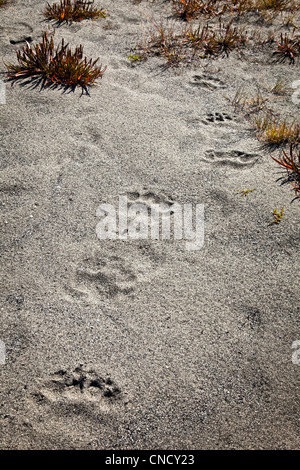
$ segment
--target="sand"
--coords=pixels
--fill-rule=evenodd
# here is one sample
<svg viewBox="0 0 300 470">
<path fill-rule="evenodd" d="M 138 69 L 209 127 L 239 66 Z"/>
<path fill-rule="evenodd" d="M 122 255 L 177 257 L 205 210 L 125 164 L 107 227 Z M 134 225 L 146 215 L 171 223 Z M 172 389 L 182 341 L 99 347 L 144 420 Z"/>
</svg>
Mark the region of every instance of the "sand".
<svg viewBox="0 0 300 470">
<path fill-rule="evenodd" d="M 73 46 L 83 44 L 86 56 L 98 58 L 108 69 L 88 97 L 78 89 L 71 93 L 6 83 L 6 104 L 1 104 L 1 204 L 2 216 L 1 249 L 1 338 L 6 348 L 6 362 L 0 366 L 1 382 L 0 413 L 1 449 L 299 449 L 300 365 L 292 362 L 292 343 L 300 339 L 299 294 L 299 201 L 291 202 L 294 196 L 291 186 L 279 184 L 282 173 L 250 129 L 249 122 L 225 100 L 243 85 L 249 94 L 257 83 L 274 84 L 279 76 L 290 82 L 300 79 L 299 64 L 272 64 L 261 50 L 256 53 L 236 52 L 213 61 L 204 60 L 193 67 L 165 68 L 160 57 L 133 64 L 126 58 L 141 39 L 151 13 L 157 18 L 171 16 L 168 2 L 133 4 L 131 0 L 103 1 L 96 3 L 110 12 L 109 18 L 56 27 L 55 42 L 64 37 Z M 117 206 L 120 196 L 127 196 L 130 203 L 203 204 L 205 212 L 205 239 L 201 250 L 186 250 L 186 240 L 100 240 L 96 233 L 98 205 L 105 203 Z M 15 62 L 15 51 L 23 45 L 25 37 L 38 41 L 43 30 L 54 28 L 42 21 L 43 1 L 17 0 L 1 11 L 0 54 L 5 62 Z M 300 105 L 292 101 L 291 93 L 277 100 L 280 112 L 297 117 Z M 285 210 L 282 223 L 269 226 L 274 208 Z M 256 189 L 245 197 L 237 190 Z"/>
</svg>

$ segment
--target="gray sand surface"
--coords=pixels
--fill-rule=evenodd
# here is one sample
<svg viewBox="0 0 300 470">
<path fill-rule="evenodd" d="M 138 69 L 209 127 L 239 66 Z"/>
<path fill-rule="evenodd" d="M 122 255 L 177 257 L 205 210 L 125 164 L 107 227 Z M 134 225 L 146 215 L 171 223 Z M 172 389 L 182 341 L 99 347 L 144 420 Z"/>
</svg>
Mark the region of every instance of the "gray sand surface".
<svg viewBox="0 0 300 470">
<path fill-rule="evenodd" d="M 277 77 L 286 77 L 289 82 L 300 79 L 300 65 L 273 64 L 261 53 L 241 57 L 239 51 L 214 61 L 203 60 L 195 67 L 178 69 L 164 68 L 159 57 L 132 65 L 126 56 L 142 37 L 147 19 L 144 13 L 167 17 L 171 9 L 165 1 L 134 3 L 130 0 L 96 2 L 109 11 L 109 18 L 62 26 L 55 31 L 56 43 L 63 37 L 74 47 L 82 43 L 87 57 L 98 57 L 107 70 L 87 97 L 78 89 L 71 93 L 6 83 L 6 105 L 0 105 L 1 133 L 1 321 L 0 338 L 6 345 L 6 363 L 0 366 L 0 397 L 1 449 L 299 449 L 300 366 L 292 362 L 292 342 L 300 340 L 299 291 L 299 201 L 291 202 L 294 196 L 290 185 L 279 185 L 280 170 L 252 132 L 248 121 L 229 104 L 224 95 L 232 96 L 241 85 L 250 93 L 258 82 L 274 84 Z M 117 205 L 120 195 L 126 195 L 131 202 L 205 204 L 205 239 L 203 248 L 188 252 L 184 240 L 100 240 L 96 233 L 98 206 L 102 203 Z M 0 12 L 0 57 L 6 62 L 15 62 L 15 51 L 25 43 L 11 44 L 30 36 L 36 42 L 44 29 L 54 29 L 42 20 L 43 1 L 17 0 Z M 300 106 L 292 102 L 290 94 L 280 101 L 280 110 L 296 118 Z M 286 209 L 281 224 L 269 226 L 274 208 Z M 256 188 L 245 197 L 237 190 Z M 1 72 L 7 70 L 1 60 Z"/>
</svg>

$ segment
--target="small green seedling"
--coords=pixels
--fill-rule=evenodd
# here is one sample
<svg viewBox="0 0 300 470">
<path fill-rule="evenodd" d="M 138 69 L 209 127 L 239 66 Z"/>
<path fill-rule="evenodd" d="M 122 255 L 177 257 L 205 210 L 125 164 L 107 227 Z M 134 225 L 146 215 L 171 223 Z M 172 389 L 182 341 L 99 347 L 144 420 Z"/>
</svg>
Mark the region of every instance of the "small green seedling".
<svg viewBox="0 0 300 470">
<path fill-rule="evenodd" d="M 144 58 L 142 56 L 129 54 L 128 57 L 128 59 L 132 62 L 137 62 L 144 61 Z"/>
<path fill-rule="evenodd" d="M 281 95 L 287 93 L 289 89 L 288 87 L 288 83 L 285 79 L 279 78 L 278 78 L 275 84 L 271 89 L 270 91 L 274 94 L 277 95 Z"/>
<path fill-rule="evenodd" d="M 255 191 L 256 190 L 254 187 L 254 189 L 238 190 L 236 190 L 242 194 L 242 195 L 246 196 L 251 192 Z"/>
<path fill-rule="evenodd" d="M 273 212 L 274 218 L 275 219 L 268 224 L 268 225 L 279 224 L 281 222 L 283 215 L 284 211 L 283 207 L 279 213 L 277 209 L 276 208 Z"/>
</svg>

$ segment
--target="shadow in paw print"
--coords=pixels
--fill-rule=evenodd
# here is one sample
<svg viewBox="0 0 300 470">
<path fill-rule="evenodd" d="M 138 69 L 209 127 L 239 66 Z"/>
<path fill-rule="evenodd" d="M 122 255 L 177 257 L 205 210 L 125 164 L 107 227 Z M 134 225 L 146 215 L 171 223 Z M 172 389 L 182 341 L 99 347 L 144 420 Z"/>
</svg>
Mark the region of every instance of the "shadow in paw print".
<svg viewBox="0 0 300 470">
<path fill-rule="evenodd" d="M 213 77 L 207 74 L 199 75 L 196 74 L 192 76 L 190 80 L 190 84 L 196 86 L 203 87 L 209 90 L 214 90 L 226 88 L 227 85 L 221 80 L 216 77 Z"/>
<path fill-rule="evenodd" d="M 98 259 L 94 260 L 90 258 L 84 261 L 84 266 L 77 269 L 77 277 L 78 281 L 93 286 L 100 295 L 104 295 L 113 298 L 119 294 L 128 295 L 134 291 L 137 277 L 134 271 L 120 258 L 116 256 L 112 256 L 105 259 Z"/>
<path fill-rule="evenodd" d="M 109 376 L 105 378 L 100 375 L 93 369 L 85 370 L 81 365 L 72 371 L 60 370 L 53 374 L 44 384 L 39 391 L 37 391 L 33 394 L 37 402 L 41 402 L 47 399 L 52 402 L 59 401 L 62 399 L 73 400 L 94 400 L 117 399 L 121 394 L 121 390 Z"/>
<path fill-rule="evenodd" d="M 213 113 L 207 113 L 202 121 L 202 123 L 206 125 L 217 124 L 226 124 L 230 123 L 235 120 L 235 116 L 226 113 L 217 112 Z"/>
</svg>

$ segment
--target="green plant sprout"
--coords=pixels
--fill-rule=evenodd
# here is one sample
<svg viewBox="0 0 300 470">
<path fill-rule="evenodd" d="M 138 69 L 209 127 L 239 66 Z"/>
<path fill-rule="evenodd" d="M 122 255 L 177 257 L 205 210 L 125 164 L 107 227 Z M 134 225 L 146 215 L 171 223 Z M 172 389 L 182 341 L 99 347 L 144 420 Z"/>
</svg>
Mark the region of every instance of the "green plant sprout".
<svg viewBox="0 0 300 470">
<path fill-rule="evenodd" d="M 256 189 L 255 187 L 254 189 L 238 190 L 236 190 L 242 194 L 242 195 L 246 196 L 251 192 L 255 191 Z"/>
<path fill-rule="evenodd" d="M 274 218 L 275 219 L 268 224 L 269 226 L 275 224 L 279 224 L 281 221 L 283 216 L 284 210 L 284 208 L 283 207 L 279 213 L 277 209 L 276 208 L 273 212 Z"/>
<path fill-rule="evenodd" d="M 128 58 L 131 62 L 135 62 L 144 61 L 145 59 L 143 57 L 136 54 L 136 55 L 129 54 L 128 57 Z"/>
</svg>

